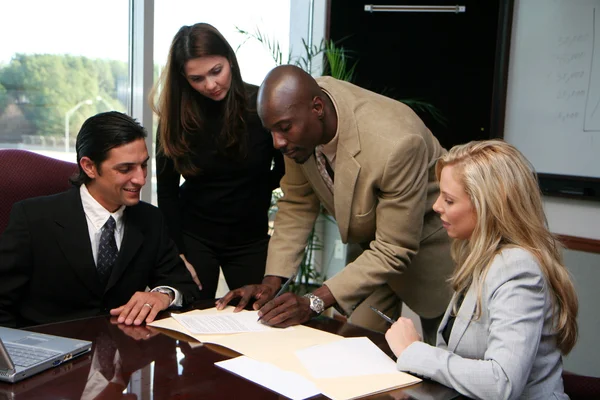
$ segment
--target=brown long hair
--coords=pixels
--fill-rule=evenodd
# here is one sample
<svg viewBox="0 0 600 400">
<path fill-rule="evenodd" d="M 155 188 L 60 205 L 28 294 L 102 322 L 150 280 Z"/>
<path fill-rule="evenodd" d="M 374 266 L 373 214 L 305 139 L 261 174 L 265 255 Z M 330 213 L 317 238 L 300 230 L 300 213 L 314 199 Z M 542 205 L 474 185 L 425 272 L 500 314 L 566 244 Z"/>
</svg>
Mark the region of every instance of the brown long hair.
<svg viewBox="0 0 600 400">
<path fill-rule="evenodd" d="M 157 149 L 173 160 L 177 171 L 182 174 L 198 174 L 199 168 L 193 164 L 192 135 L 203 134 L 209 119 L 215 117 L 208 114 L 206 109 L 209 101 L 191 87 L 183 74 L 186 61 L 205 56 L 221 56 L 226 58 L 231 66 L 232 79 L 230 89 L 222 103 L 222 118 L 221 127 L 216 139 L 219 151 L 231 158 L 244 157 L 246 153 L 246 122 L 247 96 L 235 53 L 229 44 L 217 29 L 207 23 L 199 23 L 181 27 L 173 39 L 170 49 L 167 62 L 159 80 L 150 93 L 150 105 L 160 120 L 158 131 L 159 148 Z M 160 88 L 160 93 L 156 105 L 153 100 Z"/>
<path fill-rule="evenodd" d="M 563 264 L 560 244 L 548 229 L 537 179 L 531 164 L 515 147 L 501 140 L 473 141 L 454 147 L 436 163 L 436 175 L 439 181 L 444 166 L 453 166 L 454 175 L 463 185 L 470 198 L 477 215 L 476 226 L 469 240 L 454 240 L 452 247 L 452 257 L 458 266 L 450 280 L 454 290 L 462 294 L 473 284 L 477 285 L 478 297 L 475 315 L 479 318 L 481 311 L 481 288 L 493 259 L 503 248 L 518 247 L 526 250 L 535 256 L 550 287 L 554 310 L 554 321 L 558 347 L 565 355 L 574 347 L 578 333 L 577 322 L 578 302 L 575 290 L 568 272 Z"/>
</svg>

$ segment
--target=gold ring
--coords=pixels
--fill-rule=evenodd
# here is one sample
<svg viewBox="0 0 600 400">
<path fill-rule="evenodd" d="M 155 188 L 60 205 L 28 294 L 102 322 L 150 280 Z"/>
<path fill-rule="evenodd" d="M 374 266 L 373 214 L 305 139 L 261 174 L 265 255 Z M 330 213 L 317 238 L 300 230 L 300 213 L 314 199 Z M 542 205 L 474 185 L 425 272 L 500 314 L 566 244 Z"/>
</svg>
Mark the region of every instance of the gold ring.
<svg viewBox="0 0 600 400">
<path fill-rule="evenodd" d="M 153 307 L 151 304 L 147 303 L 145 303 L 144 306 L 146 306 L 152 309 Z"/>
</svg>

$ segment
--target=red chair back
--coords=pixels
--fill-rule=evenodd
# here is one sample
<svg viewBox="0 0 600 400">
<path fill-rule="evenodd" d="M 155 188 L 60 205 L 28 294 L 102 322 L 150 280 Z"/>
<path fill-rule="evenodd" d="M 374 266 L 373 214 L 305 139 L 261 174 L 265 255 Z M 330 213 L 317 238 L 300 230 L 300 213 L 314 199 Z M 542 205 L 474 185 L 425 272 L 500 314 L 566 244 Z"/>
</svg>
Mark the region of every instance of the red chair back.
<svg viewBox="0 0 600 400">
<path fill-rule="evenodd" d="M 15 149 L 0 149 L 0 236 L 4 231 L 8 223 L 11 208 L 14 203 L 24 199 L 63 192 L 72 186 L 68 180 L 78 169 L 77 164 L 55 159 L 25 150 Z"/>
</svg>

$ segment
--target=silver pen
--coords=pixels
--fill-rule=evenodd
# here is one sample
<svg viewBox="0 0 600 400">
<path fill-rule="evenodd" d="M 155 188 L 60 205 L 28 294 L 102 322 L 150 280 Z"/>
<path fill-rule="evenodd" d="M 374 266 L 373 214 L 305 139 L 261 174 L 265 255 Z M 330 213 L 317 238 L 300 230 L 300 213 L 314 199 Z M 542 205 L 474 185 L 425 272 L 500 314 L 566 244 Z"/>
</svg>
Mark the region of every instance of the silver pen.
<svg viewBox="0 0 600 400">
<path fill-rule="evenodd" d="M 389 317 L 385 314 L 379 310 L 372 306 L 368 306 L 381 317 L 385 320 L 391 324 L 393 324 L 397 321 Z"/>
<path fill-rule="evenodd" d="M 297 274 L 293 274 L 290 278 L 288 278 L 286 282 L 285 282 L 277 293 L 274 297 L 275 298 L 276 298 L 285 292 L 288 287 L 295 278 Z"/>
</svg>

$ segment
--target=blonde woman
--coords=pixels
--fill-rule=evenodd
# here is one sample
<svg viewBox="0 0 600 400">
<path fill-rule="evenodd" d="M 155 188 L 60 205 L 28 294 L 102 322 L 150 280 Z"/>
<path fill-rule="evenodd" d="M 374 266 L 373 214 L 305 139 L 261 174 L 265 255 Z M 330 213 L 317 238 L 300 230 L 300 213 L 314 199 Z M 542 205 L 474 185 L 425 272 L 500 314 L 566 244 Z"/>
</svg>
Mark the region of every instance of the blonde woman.
<svg viewBox="0 0 600 400">
<path fill-rule="evenodd" d="M 500 140 L 470 142 L 453 148 L 436 164 L 436 174 L 440 184 L 440 195 L 432 208 L 439 213 L 449 236 L 453 239 L 452 255 L 457 267 L 450 281 L 455 292 L 439 328 L 436 348 L 421 342 L 412 322 L 402 318 L 387 331 L 386 338 L 392 350 L 398 358 L 397 365 L 400 370 L 426 377 L 453 388 L 462 394 L 476 399 L 569 399 L 563 390 L 561 353 L 566 355 L 576 343 L 578 302 L 569 274 L 562 263 L 560 246 L 547 228 L 537 181 L 531 165 L 516 148 Z"/>
</svg>

